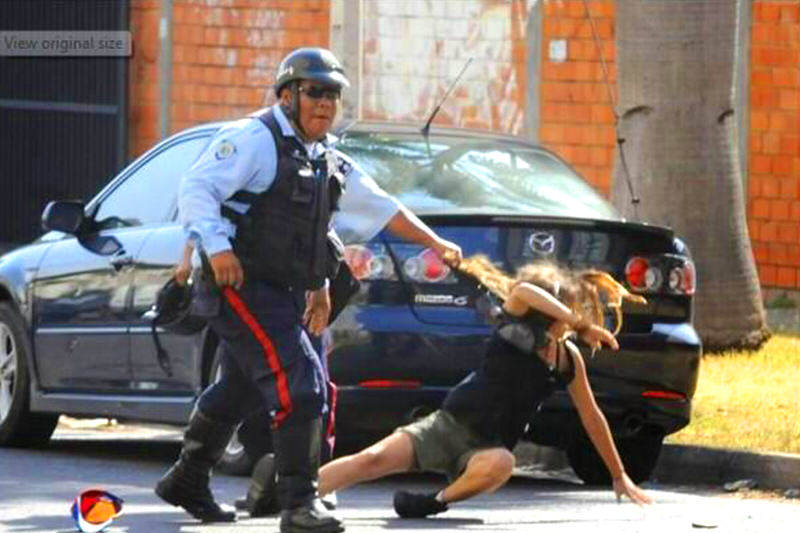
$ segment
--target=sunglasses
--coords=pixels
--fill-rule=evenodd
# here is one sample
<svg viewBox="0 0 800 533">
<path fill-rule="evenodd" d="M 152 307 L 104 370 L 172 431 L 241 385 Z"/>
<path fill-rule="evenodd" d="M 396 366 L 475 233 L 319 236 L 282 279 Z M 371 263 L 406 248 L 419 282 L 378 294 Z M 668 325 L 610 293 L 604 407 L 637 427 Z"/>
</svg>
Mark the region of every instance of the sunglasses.
<svg viewBox="0 0 800 533">
<path fill-rule="evenodd" d="M 74 500 L 71 511 L 77 530 L 86 533 L 96 533 L 105 529 L 122 511 L 123 500 L 106 491 L 98 489 L 91 489 L 83 492 Z"/>
<path fill-rule="evenodd" d="M 331 101 L 338 101 L 341 97 L 341 89 L 327 86 L 315 85 L 304 86 L 300 85 L 299 91 L 305 94 L 310 98 L 316 100 L 324 98 Z"/>
</svg>

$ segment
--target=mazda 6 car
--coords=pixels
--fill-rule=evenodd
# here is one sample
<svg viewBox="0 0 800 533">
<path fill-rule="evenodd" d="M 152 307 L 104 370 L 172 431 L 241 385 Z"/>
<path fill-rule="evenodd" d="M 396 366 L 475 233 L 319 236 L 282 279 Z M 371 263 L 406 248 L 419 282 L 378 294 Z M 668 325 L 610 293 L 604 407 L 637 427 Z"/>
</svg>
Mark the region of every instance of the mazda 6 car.
<svg viewBox="0 0 800 533">
<path fill-rule="evenodd" d="M 547 150 L 514 137 L 441 127 L 424 138 L 415 127 L 361 122 L 340 135 L 338 147 L 357 161 L 386 191 L 396 196 L 445 238 L 461 244 L 465 255 L 484 254 L 508 273 L 530 261 L 549 260 L 573 268 L 593 267 L 607 271 L 632 291 L 647 298 L 646 306 L 625 306 L 619 351 L 584 352 L 592 386 L 612 429 L 624 462 L 634 480 L 646 479 L 656 463 L 663 438 L 688 424 L 702 346 L 691 322 L 696 273 L 687 247 L 670 229 L 625 220 L 565 162 Z M 218 338 L 208 329 L 193 336 L 159 333 L 173 370 L 169 375 L 160 367 L 148 323 L 142 318 L 179 259 L 186 235 L 177 221 L 176 197 L 180 178 L 224 122 L 190 128 L 163 141 L 129 165 L 87 202 L 59 202 L 46 222 L 52 231 L 0 258 L 0 445 L 32 446 L 47 443 L 61 413 L 184 424 L 200 391 L 216 376 Z M 437 408 L 447 391 L 479 364 L 491 330 L 486 311 L 486 299 L 475 284 L 456 276 L 433 252 L 383 232 L 369 242 L 350 242 L 347 255 L 353 271 L 363 280 L 360 291 L 331 328 L 334 346 L 330 359 L 332 378 L 338 385 L 337 433 L 343 443 L 368 443 Z M 525 439 L 564 450 L 577 474 L 588 483 L 607 482 L 606 470 L 587 438 L 564 390 L 549 399 L 530 421 Z M 252 462 L 242 438 L 233 440 L 223 462 L 234 470 Z M 265 435 L 263 423 L 253 420 L 241 427 L 240 435 Z"/>
</svg>

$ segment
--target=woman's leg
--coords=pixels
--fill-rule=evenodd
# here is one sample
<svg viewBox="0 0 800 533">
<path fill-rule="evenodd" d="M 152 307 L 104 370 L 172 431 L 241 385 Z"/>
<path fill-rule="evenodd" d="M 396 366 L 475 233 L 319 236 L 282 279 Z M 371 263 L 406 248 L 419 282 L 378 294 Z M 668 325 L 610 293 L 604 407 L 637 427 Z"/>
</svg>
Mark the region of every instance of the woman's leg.
<svg viewBox="0 0 800 533">
<path fill-rule="evenodd" d="M 412 437 L 405 432 L 396 432 L 377 443 L 355 454 L 339 458 L 324 465 L 319 472 L 319 494 L 324 495 L 360 482 L 379 478 L 394 473 L 404 472 L 411 469 L 414 463 L 414 450 Z"/>
<path fill-rule="evenodd" d="M 495 490 L 504 484 L 510 477 L 514 464 L 514 456 L 504 448 L 497 447 L 480 451 L 474 454 L 469 460 L 463 473 L 440 493 L 417 493 L 405 491 L 399 491 L 394 494 L 394 509 L 401 518 L 421 518 L 447 511 L 449 503 L 463 500 L 484 492 Z"/>
<path fill-rule="evenodd" d="M 464 471 L 457 479 L 442 491 L 440 499 L 444 504 L 463 500 L 484 492 L 493 492 L 507 482 L 511 475 L 515 462 L 513 454 L 506 449 L 501 447 L 479 451 L 470 458 Z"/>
</svg>

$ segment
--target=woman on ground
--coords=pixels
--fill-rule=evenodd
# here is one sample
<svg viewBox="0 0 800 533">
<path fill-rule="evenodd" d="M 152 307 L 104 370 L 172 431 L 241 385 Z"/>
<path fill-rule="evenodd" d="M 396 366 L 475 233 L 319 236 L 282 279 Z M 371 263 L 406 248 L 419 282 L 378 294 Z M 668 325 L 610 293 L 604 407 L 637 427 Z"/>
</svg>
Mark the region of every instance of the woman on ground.
<svg viewBox="0 0 800 533">
<path fill-rule="evenodd" d="M 612 333 L 601 326 L 603 314 L 601 296 L 617 311 L 618 331 L 621 319 L 619 306 L 623 298 L 641 302 L 642 298 L 630 294 L 608 275 L 597 271 L 570 273 L 551 264 L 532 264 L 522 268 L 514 279 L 509 278 L 483 257 L 463 259 L 457 268 L 475 278 L 492 293 L 504 300 L 499 318 L 481 367 L 470 374 L 448 394 L 440 409 L 423 419 L 399 428 L 391 435 L 356 454 L 340 458 L 323 466 L 319 473 L 319 491 L 322 495 L 358 483 L 406 471 L 431 471 L 446 474 L 451 482 L 442 491 L 426 494 L 398 491 L 394 497 L 394 508 L 400 517 L 419 518 L 446 511 L 449 504 L 498 489 L 510 478 L 514 464 L 513 449 L 539 405 L 560 385 L 565 386 L 578 413 L 583 426 L 611 474 L 613 489 L 619 501 L 623 494 L 638 504 L 651 503 L 651 498 L 628 478 L 615 446 L 607 421 L 598 407 L 587 378 L 586 367 L 578 349 L 566 338 L 573 332 L 594 350 L 602 345 L 618 350 L 618 345 Z"/>
</svg>

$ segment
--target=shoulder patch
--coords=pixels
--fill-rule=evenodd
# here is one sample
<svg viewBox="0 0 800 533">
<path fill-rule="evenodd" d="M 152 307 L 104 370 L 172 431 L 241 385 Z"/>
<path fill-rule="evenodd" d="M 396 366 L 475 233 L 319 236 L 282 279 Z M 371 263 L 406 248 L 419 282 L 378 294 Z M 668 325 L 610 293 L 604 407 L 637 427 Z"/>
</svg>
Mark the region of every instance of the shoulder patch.
<svg viewBox="0 0 800 533">
<path fill-rule="evenodd" d="M 225 159 L 235 154 L 236 150 L 236 146 L 232 142 L 228 140 L 222 140 L 217 146 L 215 152 L 215 159 L 220 160 Z"/>
</svg>

